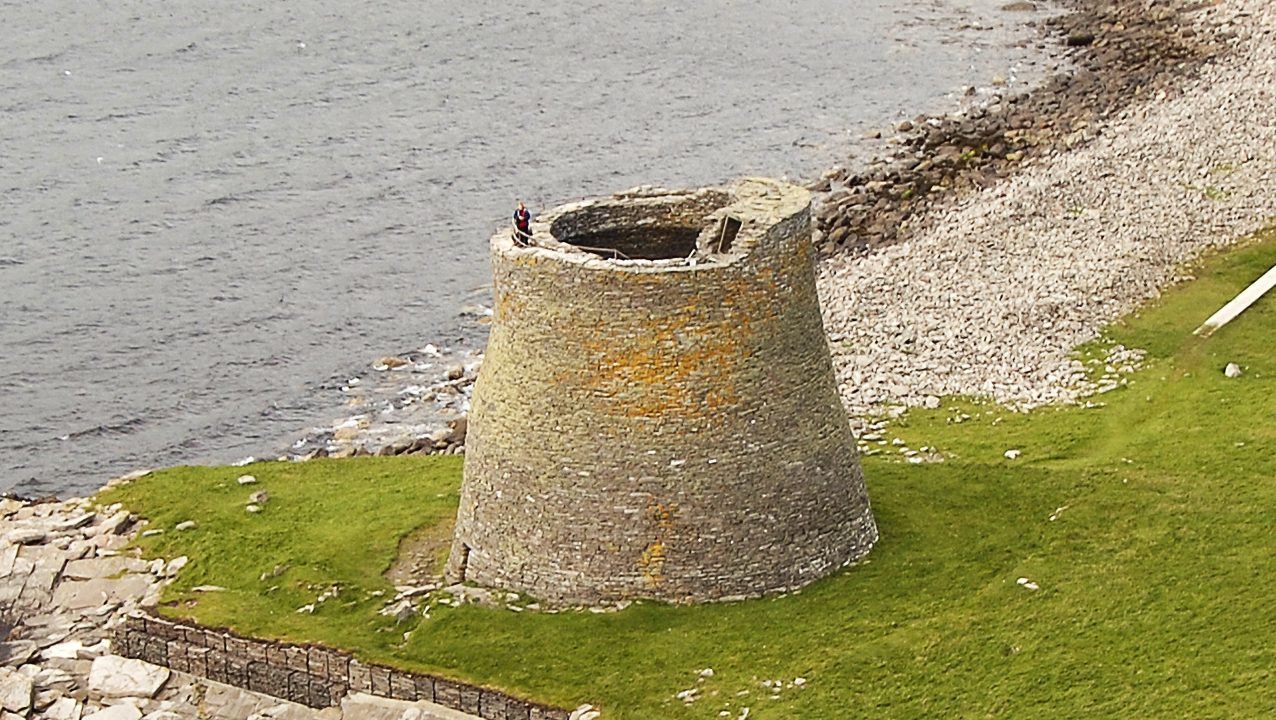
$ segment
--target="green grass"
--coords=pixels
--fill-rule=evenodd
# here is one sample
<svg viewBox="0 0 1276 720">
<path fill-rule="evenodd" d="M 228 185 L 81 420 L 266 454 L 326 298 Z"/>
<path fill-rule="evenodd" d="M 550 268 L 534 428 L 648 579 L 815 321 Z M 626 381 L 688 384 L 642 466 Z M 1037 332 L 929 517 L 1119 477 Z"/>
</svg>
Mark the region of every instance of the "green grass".
<svg viewBox="0 0 1276 720">
<path fill-rule="evenodd" d="M 882 538 L 867 562 L 788 597 L 690 608 L 641 603 L 617 614 L 534 614 L 473 607 L 438 608 L 405 639 L 366 593 L 390 588 L 379 575 L 392 560 L 397 541 L 417 525 L 439 522 L 453 511 L 460 469 L 451 458 L 365 459 L 251 467 L 274 497 L 259 517 L 241 510 L 249 489 L 233 485 L 239 468 L 181 468 L 157 474 L 101 498 L 125 503 L 164 528 L 191 517 L 199 527 L 141 541 L 147 554 L 190 555 L 191 564 L 167 595 L 166 612 L 258 634 L 355 648 L 367 658 L 450 675 L 570 707 L 585 700 L 603 706 L 606 718 L 713 718 L 749 707 L 749 718 L 950 717 L 1270 717 L 1276 714 L 1276 325 L 1276 298 L 1267 297 L 1208 341 L 1190 336 L 1191 329 L 1276 261 L 1276 232 L 1204 262 L 1195 279 L 1108 331 L 1104 340 L 1147 349 L 1149 358 L 1128 387 L 1104 394 L 1102 408 L 1067 407 L 1022 414 L 956 398 L 938 410 L 912 412 L 890 429 L 912 447 L 937 446 L 947 461 L 915 466 L 884 455 L 863 462 Z M 345 589 L 310 616 L 294 612 L 334 581 Z M 673 696 L 698 685 L 701 697 L 688 707 Z M 1230 361 L 1246 367 L 1242 378 L 1226 379 L 1221 370 Z M 761 684 L 766 678 L 786 681 L 777 700 Z M 293 567 L 265 583 L 258 576 L 283 562 Z M 224 593 L 190 593 L 199 584 L 225 585 Z M 961 409 L 974 417 L 958 425 L 946 420 Z M 1019 576 L 1040 584 L 1036 592 L 1015 584 Z M 1002 455 L 1011 447 L 1023 451 L 1013 462 Z M 697 682 L 697 671 L 709 667 L 715 675 Z"/>
</svg>

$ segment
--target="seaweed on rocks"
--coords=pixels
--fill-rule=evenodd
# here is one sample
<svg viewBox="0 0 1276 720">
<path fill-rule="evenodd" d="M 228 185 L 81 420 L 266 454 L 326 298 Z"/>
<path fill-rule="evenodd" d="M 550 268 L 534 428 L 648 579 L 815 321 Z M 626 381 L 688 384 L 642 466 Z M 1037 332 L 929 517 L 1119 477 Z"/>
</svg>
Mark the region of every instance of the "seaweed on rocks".
<svg viewBox="0 0 1276 720">
<path fill-rule="evenodd" d="M 820 254 L 860 253 L 905 241 L 939 201 L 949 201 L 999 182 L 1029 160 L 1077 148 L 1095 139 L 1103 121 L 1116 115 L 1131 102 L 1158 93 L 1175 94 L 1181 83 L 1226 49 L 1229 32 L 1199 33 L 1190 18 L 1213 2 L 1065 0 L 1066 13 L 1041 21 L 1042 32 L 1061 49 L 1065 63 L 1041 85 L 1022 93 L 981 98 L 958 114 L 941 117 L 920 116 L 897 126 L 895 153 L 858 170 L 834 169 L 808 187 L 823 194 L 816 220 Z"/>
</svg>

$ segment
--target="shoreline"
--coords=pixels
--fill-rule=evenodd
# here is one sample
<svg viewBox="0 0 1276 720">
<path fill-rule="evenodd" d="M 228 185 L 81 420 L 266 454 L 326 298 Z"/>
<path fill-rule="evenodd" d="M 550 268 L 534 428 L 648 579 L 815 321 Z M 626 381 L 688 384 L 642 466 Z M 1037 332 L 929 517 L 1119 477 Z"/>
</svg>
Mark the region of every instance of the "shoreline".
<svg viewBox="0 0 1276 720">
<path fill-rule="evenodd" d="M 1057 45 L 1056 68 L 1039 85 L 1021 93 L 993 92 L 982 98 L 972 94 L 968 105 L 944 116 L 919 115 L 891 130 L 861 172 L 835 166 L 807 188 L 823 194 L 817 216 L 817 246 L 824 258 L 843 253 L 859 254 L 903 242 L 933 221 L 935 210 L 1008 179 L 1033 160 L 1051 158 L 1087 145 L 1102 133 L 1104 123 L 1126 108 L 1158 93 L 1175 94 L 1210 61 L 1220 57 L 1229 30 L 1211 36 L 1195 27 L 1194 16 L 1212 5 L 1203 2 L 1177 12 L 1164 3 L 1115 5 L 1097 0 L 1060 0 L 1066 11 L 1039 23 L 1043 41 Z"/>
<path fill-rule="evenodd" d="M 860 419 L 861 448 L 879 453 L 884 445 L 918 463 L 936 459 L 887 440 L 878 417 L 908 407 L 931 407 L 930 399 L 973 390 L 1011 407 L 1078 400 L 1077 389 L 1101 391 L 1139 364 L 1137 349 L 1116 348 L 1097 363 L 1105 379 L 1096 385 L 1068 354 L 1110 322 L 1181 277 L 1179 267 L 1207 249 L 1235 243 L 1251 225 L 1276 217 L 1276 198 L 1261 195 L 1276 179 L 1276 133 L 1266 134 L 1273 121 L 1252 112 L 1276 94 L 1276 11 L 1257 0 L 1235 0 L 1198 9 L 1174 37 L 1200 38 L 1209 54 L 1190 61 L 1174 56 L 1177 72 L 1157 75 L 1148 65 L 1120 80 L 1145 87 L 1124 105 L 1110 107 L 1075 130 L 1047 135 L 1016 161 L 992 156 L 987 165 L 941 167 L 968 182 L 919 200 L 898 223 L 904 231 L 874 246 L 848 246 L 820 261 L 826 321 L 848 411 Z M 39 539 L 5 533 L 0 549 L 0 591 L 13 592 L 12 567 L 25 560 L 25 574 L 0 619 L 0 636 L 14 625 L 44 633 L 21 667 L 41 652 L 50 656 L 28 676 L 50 704 L 81 699 L 58 689 L 70 681 L 87 693 L 90 664 L 110 650 L 98 644 L 126 612 L 156 598 L 164 580 L 181 569 L 176 559 L 156 565 L 121 553 L 128 534 L 138 530 L 124 508 L 94 510 L 86 499 L 30 502 L 0 499 L 0 520 L 38 521 L 49 527 Z M 481 355 L 421 349 L 369 371 L 384 379 L 417 372 L 451 388 L 440 405 L 453 412 L 447 438 L 424 436 L 434 452 L 464 452 L 462 413 Z M 74 563 L 87 560 L 128 566 L 72 582 L 128 582 L 132 588 L 111 587 L 103 603 L 69 609 L 55 603 L 54 590 Z M 349 426 L 334 454 L 322 432 L 301 458 L 324 455 L 427 453 L 418 435 L 407 446 L 354 447 L 392 424 L 369 420 L 367 427 Z M 192 676 L 179 676 L 172 695 L 121 701 L 180 718 L 197 715 Z M 249 703 L 261 717 L 310 717 L 263 696 L 236 696 L 225 703 Z M 440 400 L 426 388 L 393 412 Z M 30 587 L 35 611 L 11 616 L 17 600 Z M 948 322 L 952 333 L 900 332 L 925 319 L 924 330 Z M 954 346 L 964 351 L 943 367 L 935 353 Z M 993 190 L 980 193 L 977 178 L 996 173 Z M 931 145 L 927 135 L 915 153 L 954 145 Z M 857 372 L 888 381 L 890 386 L 867 383 Z M 855 394 L 867 387 L 882 391 L 870 400 Z M 121 484 L 146 473 L 142 471 L 107 483 Z M 1218 42 L 1230 42 L 1230 55 L 1216 48 Z M 900 183 L 873 188 L 890 194 Z M 81 574 L 99 573 L 80 565 Z"/>
<path fill-rule="evenodd" d="M 981 191 L 1008 182 L 1026 168 L 1086 147 L 1103 134 L 1106 123 L 1125 109 L 1155 95 L 1162 100 L 1174 96 L 1210 62 L 1223 55 L 1223 43 L 1237 35 L 1233 28 L 1209 33 L 1195 26 L 1195 17 L 1213 5 L 1204 2 L 1176 12 L 1165 3 L 1109 5 L 1098 0 L 1058 0 L 1063 13 L 1028 21 L 1039 29 L 1038 46 L 1053 45 L 1045 60 L 1052 64 L 1038 84 L 1020 93 L 1001 92 L 996 85 L 980 90 L 969 88 L 967 103 L 943 115 L 920 115 L 876 136 L 876 152 L 860 162 L 858 172 L 847 169 L 855 158 L 834 166 L 806 185 L 816 194 L 813 210 L 814 239 L 821 269 L 837 258 L 858 257 L 903 244 L 935 225 L 946 209 L 977 197 Z M 301 461 L 313 458 L 464 452 L 465 422 L 471 388 L 481 363 L 489 307 L 471 304 L 459 312 L 474 328 L 453 347 L 430 345 L 375 360 L 337 389 L 353 412 L 328 423 L 297 431 L 284 446 L 264 447 L 261 456 L 245 457 L 236 465 L 262 459 Z M 904 405 L 847 403 L 856 434 L 877 435 L 884 427 L 879 417 L 897 414 Z M 832 346 L 843 334 L 826 326 Z"/>
<path fill-rule="evenodd" d="M 1061 0 L 1064 12 L 1031 22 L 1038 27 L 1040 43 L 1056 45 L 1046 59 L 1053 64 L 1039 84 L 1019 93 L 1003 93 L 995 86 L 968 93 L 968 103 L 944 115 L 920 115 L 881 135 L 876 152 L 856 172 L 837 165 L 806 185 L 817 194 L 813 212 L 815 243 L 822 268 L 832 258 L 863 255 L 902 243 L 934 224 L 943 209 L 1013 177 L 1027 166 L 1085 147 L 1102 135 L 1105 123 L 1124 109 L 1160 92 L 1169 98 L 1221 53 L 1227 30 L 1213 36 L 1195 27 L 1195 15 L 1209 6 L 1203 3 L 1185 11 L 1131 3 L 1116 8 L 1098 0 Z M 323 457 L 464 452 L 464 413 L 483 353 L 477 345 L 448 359 L 446 365 L 465 369 L 460 377 L 437 377 L 423 386 L 413 375 L 408 397 L 387 401 L 385 394 L 327 427 L 312 428 L 277 458 L 295 460 Z M 885 427 L 873 416 L 899 412 L 885 406 L 875 409 L 850 406 L 856 433 L 874 435 Z M 1121 366 L 1137 359 L 1137 354 L 1118 349 L 1111 360 Z M 464 309 L 462 314 L 483 320 L 492 311 L 482 306 Z M 395 379 L 379 376 L 375 370 L 360 377 L 360 382 Z M 1092 385 L 1093 392 L 1108 386 L 1107 380 Z M 401 356 L 415 364 L 416 357 L 408 352 Z M 838 333 L 827 328 L 833 343 Z"/>
<path fill-rule="evenodd" d="M 1276 217 L 1276 199 L 1265 191 L 1275 173 L 1276 130 L 1268 114 L 1276 83 L 1271 37 L 1276 20 L 1270 7 L 1248 0 L 1196 7 L 1173 37 L 1201 39 L 1197 62 L 1182 61 L 1183 53 L 1170 52 L 1183 72 L 1153 77 L 1142 58 L 1157 53 L 1123 36 L 1137 72 L 1115 83 L 1136 83 L 1141 100 L 1110 107 L 1070 135 L 1052 135 L 1016 173 L 984 191 L 965 193 L 935 204 L 895 241 L 864 253 L 846 252 L 825 259 L 821 269 L 821 293 L 844 404 L 852 417 L 897 415 L 909 407 L 934 407 L 939 396 L 960 396 L 987 399 L 1013 411 L 1057 403 L 1077 403 L 1120 384 L 1140 360 L 1138 348 L 1105 347 L 1101 331 L 1192 272 L 1189 264 L 1210 248 L 1228 246 L 1264 227 Z M 1159 14 L 1158 32 L 1164 33 L 1167 15 Z"/>
</svg>

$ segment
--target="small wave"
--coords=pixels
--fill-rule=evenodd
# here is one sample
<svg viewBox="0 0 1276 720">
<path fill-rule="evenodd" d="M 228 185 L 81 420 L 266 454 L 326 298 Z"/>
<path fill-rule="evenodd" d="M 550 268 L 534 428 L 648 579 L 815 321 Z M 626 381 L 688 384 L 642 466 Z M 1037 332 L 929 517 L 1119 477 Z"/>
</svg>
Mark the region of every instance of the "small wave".
<svg viewBox="0 0 1276 720">
<path fill-rule="evenodd" d="M 69 439 L 77 439 L 87 437 L 96 437 L 131 434 L 145 425 L 146 421 L 141 418 L 132 418 L 122 422 L 110 424 L 104 424 L 71 433 L 65 436 Z"/>
<path fill-rule="evenodd" d="M 0 267 L 5 267 L 18 266 L 24 264 L 24 261 L 20 259 L 12 257 L 0 257 Z"/>
</svg>

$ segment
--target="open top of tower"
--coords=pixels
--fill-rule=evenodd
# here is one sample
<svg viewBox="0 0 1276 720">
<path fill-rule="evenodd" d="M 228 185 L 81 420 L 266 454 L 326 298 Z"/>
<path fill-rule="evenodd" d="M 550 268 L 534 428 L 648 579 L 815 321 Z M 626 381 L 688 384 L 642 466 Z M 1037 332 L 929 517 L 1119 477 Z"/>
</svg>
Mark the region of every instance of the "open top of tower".
<svg viewBox="0 0 1276 720">
<path fill-rule="evenodd" d="M 509 231 L 501 231 L 492 239 L 493 251 L 498 254 L 537 255 L 560 261 L 639 271 L 674 271 L 702 267 L 707 264 L 729 265 L 750 253 L 775 223 L 799 213 L 810 204 L 810 194 L 802 188 L 763 178 L 746 178 L 726 187 L 677 190 L 643 186 L 607 197 L 590 199 L 557 207 L 533 221 L 531 246 L 518 246 Z"/>
<path fill-rule="evenodd" d="M 723 187 L 677 190 L 643 188 L 553 208 L 532 224 L 532 244 L 520 245 L 506 229 L 493 238 L 493 311 L 491 333 L 469 412 L 464 479 L 447 573 L 450 579 L 524 593 L 550 605 L 590 604 L 638 598 L 694 603 L 791 591 L 861 558 L 878 538 L 852 435 L 838 395 L 817 297 L 809 192 L 774 180 L 748 179 Z"/>
</svg>

